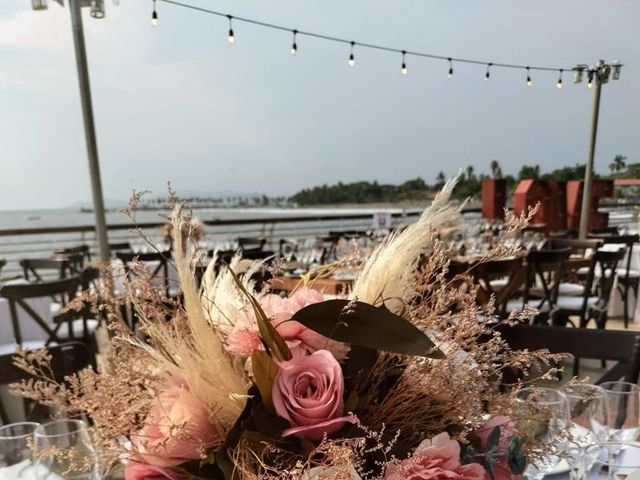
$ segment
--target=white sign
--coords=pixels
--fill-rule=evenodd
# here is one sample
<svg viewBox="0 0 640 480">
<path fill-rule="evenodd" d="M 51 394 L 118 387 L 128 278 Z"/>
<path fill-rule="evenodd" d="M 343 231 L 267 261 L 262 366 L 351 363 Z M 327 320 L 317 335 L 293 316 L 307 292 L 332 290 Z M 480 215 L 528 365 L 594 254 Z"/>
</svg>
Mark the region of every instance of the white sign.
<svg viewBox="0 0 640 480">
<path fill-rule="evenodd" d="M 391 213 L 387 211 L 381 212 L 375 212 L 373 215 L 373 229 L 390 229 L 392 225 L 392 218 Z"/>
</svg>

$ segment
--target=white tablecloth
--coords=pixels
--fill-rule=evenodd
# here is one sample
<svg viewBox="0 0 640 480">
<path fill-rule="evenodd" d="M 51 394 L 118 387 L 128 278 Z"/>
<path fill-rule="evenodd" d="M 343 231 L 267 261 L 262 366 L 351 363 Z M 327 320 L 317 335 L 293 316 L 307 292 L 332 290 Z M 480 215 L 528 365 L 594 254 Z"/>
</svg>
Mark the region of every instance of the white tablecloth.
<svg viewBox="0 0 640 480">
<path fill-rule="evenodd" d="M 608 314 L 609 318 L 616 317 L 623 317 L 624 307 L 621 295 L 617 289 L 618 279 L 616 278 L 613 288 L 609 304 Z M 628 311 L 632 322 L 640 323 L 640 303 L 636 301 L 633 293 L 630 289 L 628 300 Z M 630 267 L 631 270 L 640 271 L 640 244 L 636 244 L 633 248 Z M 628 256 L 626 256 L 620 263 L 618 269 L 626 269 L 627 261 Z M 615 247 L 612 245 L 605 245 L 605 247 Z"/>
<path fill-rule="evenodd" d="M 21 334 L 23 342 L 34 341 L 46 341 L 49 335 L 37 324 L 33 318 L 18 305 L 16 305 Z M 9 303 L 8 299 L 0 297 L 0 345 L 4 344 L 13 345 L 15 342 Z M 27 299 L 26 302 L 41 318 L 53 326 L 51 310 L 52 299 L 48 297 Z"/>
</svg>

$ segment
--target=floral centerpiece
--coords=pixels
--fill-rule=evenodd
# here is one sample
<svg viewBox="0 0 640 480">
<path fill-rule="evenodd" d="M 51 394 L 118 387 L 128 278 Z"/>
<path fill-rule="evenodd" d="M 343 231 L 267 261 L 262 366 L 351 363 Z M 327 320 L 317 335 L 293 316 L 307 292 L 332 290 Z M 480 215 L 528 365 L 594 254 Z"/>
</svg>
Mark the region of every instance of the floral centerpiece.
<svg viewBox="0 0 640 480">
<path fill-rule="evenodd" d="M 513 352 L 495 332 L 492 305 L 478 307 L 469 275 L 449 275 L 447 248 L 439 239 L 438 231 L 455 223 L 458 213 L 448 200 L 455 182 L 449 182 L 415 224 L 385 240 L 362 265 L 349 296 L 327 300 L 307 284 L 284 296 L 265 288 L 257 292 L 252 276 L 262 265 L 255 263 L 242 275 L 235 274 L 239 258 L 218 269 L 214 258 L 197 288 L 193 266 L 197 258 L 178 206 L 173 213 L 174 260 L 181 279 L 181 300 L 170 299 L 144 275 L 129 279 L 126 301 L 133 302 L 141 327 L 136 334 L 120 320 L 121 304 L 106 292 L 88 291 L 82 300 L 96 302 L 108 318 L 112 345 L 100 370 L 89 368 L 59 384 L 47 374 L 47 354 L 25 352 L 16 362 L 36 376 L 13 388 L 21 395 L 55 406 L 65 415 L 85 415 L 92 419 L 94 439 L 106 467 L 124 461 L 127 479 L 309 479 L 505 479 L 519 476 L 525 468 L 527 452 L 534 448 L 519 432 L 513 415 L 514 395 L 501 389 L 503 370 L 514 367 L 525 371 L 538 360 L 548 361 L 548 352 Z M 510 215 L 503 238 L 490 253 L 495 256 L 512 254 L 508 241 L 527 221 Z"/>
</svg>

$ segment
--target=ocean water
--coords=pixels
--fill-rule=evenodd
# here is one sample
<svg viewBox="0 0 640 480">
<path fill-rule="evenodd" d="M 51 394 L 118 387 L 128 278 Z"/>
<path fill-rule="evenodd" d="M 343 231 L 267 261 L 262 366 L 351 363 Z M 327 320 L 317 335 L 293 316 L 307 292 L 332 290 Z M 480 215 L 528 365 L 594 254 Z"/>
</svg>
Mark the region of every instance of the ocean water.
<svg viewBox="0 0 640 480">
<path fill-rule="evenodd" d="M 342 214 L 361 214 L 388 211 L 394 213 L 402 212 L 401 208 L 382 208 L 378 207 L 346 208 L 256 208 L 204 208 L 194 210 L 194 216 L 204 221 L 222 219 L 258 219 L 272 217 L 303 216 Z M 0 211 L 0 230 L 23 228 L 41 228 L 59 226 L 81 226 L 94 224 L 94 212 L 83 212 L 76 208 L 69 209 L 55 209 Z M 136 213 L 137 223 L 158 222 L 164 222 L 162 215 L 167 213 L 159 210 L 141 210 Z M 122 213 L 117 211 L 111 211 L 106 214 L 108 225 L 123 224 L 131 223 L 130 219 Z"/>
</svg>

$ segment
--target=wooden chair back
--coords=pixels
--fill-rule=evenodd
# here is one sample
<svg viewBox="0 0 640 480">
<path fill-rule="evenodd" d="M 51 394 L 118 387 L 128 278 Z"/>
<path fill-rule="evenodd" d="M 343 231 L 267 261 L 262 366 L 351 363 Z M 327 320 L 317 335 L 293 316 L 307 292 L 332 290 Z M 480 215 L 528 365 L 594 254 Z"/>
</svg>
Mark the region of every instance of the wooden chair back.
<svg viewBox="0 0 640 480">
<path fill-rule="evenodd" d="M 64 382 L 65 378 L 86 368 L 95 364 L 95 359 L 86 345 L 79 342 L 67 342 L 59 345 L 48 347 L 48 352 L 51 356 L 51 365 L 54 378 L 59 382 Z M 14 354 L 0 355 L 0 385 L 4 385 L 15 383 L 33 378 L 30 374 L 14 365 L 13 358 Z M 42 421 L 46 415 L 46 408 L 38 404 L 33 404 L 30 409 L 27 403 L 26 419 L 37 421 Z M 3 406 L 0 402 L 0 416 L 4 424 L 9 424 L 9 419 Z"/>
<path fill-rule="evenodd" d="M 615 281 L 618 264 L 625 257 L 625 250 L 621 249 L 617 251 L 598 250 L 595 255 L 596 266 L 599 267 L 599 274 L 597 278 L 594 278 L 595 288 L 599 297 L 598 305 L 595 307 L 598 311 L 605 312 L 608 308 L 609 302 L 612 294 Z"/>
<path fill-rule="evenodd" d="M 152 276 L 161 279 L 167 295 L 169 294 L 169 260 L 171 257 L 171 251 L 169 250 L 162 252 L 150 252 L 144 253 L 122 252 L 116 252 L 116 257 L 123 263 L 126 275 L 130 277 L 132 273 L 131 266 L 131 262 L 138 261 L 145 263 L 158 263 L 150 269 Z"/>
<path fill-rule="evenodd" d="M 595 228 L 591 229 L 589 233 L 593 235 L 608 235 L 615 236 L 619 235 L 619 232 L 618 227 L 612 226 L 611 227 Z"/>
<path fill-rule="evenodd" d="M 508 292 L 511 292 L 511 284 L 522 265 L 523 257 L 509 257 L 511 258 L 494 259 L 480 262 L 472 267 L 470 271 L 474 277 L 474 281 L 482 288 L 483 294 L 483 298 L 486 294 L 487 299 L 493 297 L 495 300 L 495 309 L 497 314 L 501 316 L 506 316 L 506 308 L 509 297 Z M 492 285 L 492 281 L 503 278 L 506 278 L 508 282 L 497 289 Z"/>
<path fill-rule="evenodd" d="M 61 280 L 31 284 L 18 284 L 6 285 L 0 288 L 0 296 L 7 298 L 9 302 L 11 320 L 16 344 L 22 345 L 23 341 L 18 314 L 18 308 L 22 309 L 48 336 L 45 344 L 62 343 L 57 334 L 60 324 L 54 325 L 43 318 L 30 306 L 27 300 L 32 298 L 47 297 L 61 298 L 63 306 L 76 297 L 81 285 L 81 276 L 75 276 Z M 71 320 L 72 314 L 71 312 L 65 316 L 65 320 Z"/>
<path fill-rule="evenodd" d="M 45 281 L 46 272 L 51 272 L 55 280 L 63 279 L 72 274 L 71 266 L 68 259 L 64 258 L 34 259 L 22 259 L 19 263 L 23 270 L 24 276 L 27 281 L 41 282 Z"/>
<path fill-rule="evenodd" d="M 536 284 L 542 288 L 542 298 L 536 300 L 538 303 L 534 306 L 539 310 L 543 310 L 546 306 L 551 313 L 556 307 L 559 286 L 564 272 L 565 261 L 569 258 L 571 252 L 571 248 L 562 248 L 560 249 L 538 250 L 532 250 L 528 252 L 526 257 L 527 269 L 523 300 L 526 304 L 532 299 L 531 294 L 531 290 Z"/>
<path fill-rule="evenodd" d="M 120 251 L 128 252 L 132 252 L 132 250 L 130 242 L 118 242 L 116 243 L 111 243 L 109 244 L 109 248 L 110 252 L 114 253 Z"/>
<path fill-rule="evenodd" d="M 237 240 L 239 250 L 258 249 L 263 250 L 267 242 L 267 239 L 263 237 L 238 237 Z"/>
<path fill-rule="evenodd" d="M 566 230 L 561 230 L 552 232 L 548 235 L 550 239 L 577 239 L 578 237 L 578 231 L 574 229 L 568 229 Z"/>
<path fill-rule="evenodd" d="M 604 374 L 594 383 L 598 384 L 608 381 L 616 381 L 622 379 L 628 382 L 637 383 L 640 375 L 640 333 L 636 332 L 577 328 L 542 326 L 519 325 L 510 327 L 502 324 L 499 329 L 503 338 L 512 349 L 518 350 L 527 349 L 531 351 L 541 349 L 547 349 L 552 353 L 570 353 L 576 358 L 584 358 L 600 360 L 609 360 L 618 362 Z"/>
<path fill-rule="evenodd" d="M 69 258 L 72 265 L 75 269 L 74 273 L 80 273 L 89 262 L 91 262 L 91 256 L 90 247 L 85 244 L 77 246 L 61 249 L 54 252 L 57 255 L 61 255 Z"/>
<path fill-rule="evenodd" d="M 632 234 L 630 235 L 589 235 L 592 237 L 602 240 L 604 244 L 620 244 L 625 246 L 626 260 L 624 267 L 627 277 L 631 268 L 632 253 L 633 251 L 634 245 L 640 241 L 640 235 L 636 234 Z"/>
</svg>

